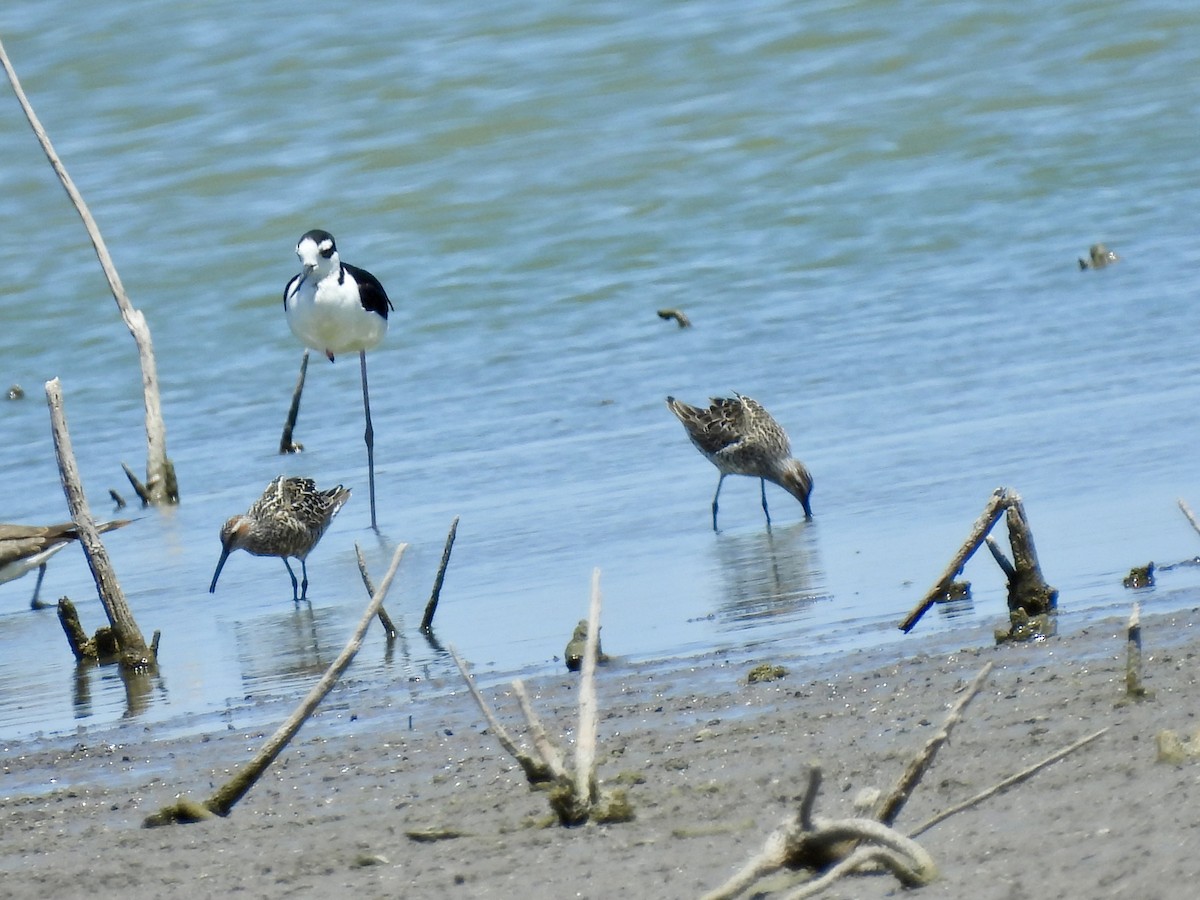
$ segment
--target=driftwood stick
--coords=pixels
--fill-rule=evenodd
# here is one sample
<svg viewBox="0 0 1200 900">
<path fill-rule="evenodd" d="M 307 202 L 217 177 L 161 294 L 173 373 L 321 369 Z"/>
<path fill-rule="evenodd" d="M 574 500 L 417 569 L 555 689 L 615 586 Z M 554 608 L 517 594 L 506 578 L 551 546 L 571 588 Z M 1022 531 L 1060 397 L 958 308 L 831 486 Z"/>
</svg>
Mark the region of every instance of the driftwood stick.
<svg viewBox="0 0 1200 900">
<path fill-rule="evenodd" d="M 355 547 L 359 571 L 369 596 L 374 596 L 375 588 L 367 568 L 365 559 L 361 549 L 356 541 Z M 399 633 L 381 602 L 376 615 L 384 628 L 388 642 L 393 641 Z"/>
<path fill-rule="evenodd" d="M 420 627 L 421 632 L 427 633 L 431 631 L 433 619 L 438 605 L 446 571 L 455 539 L 459 520 L 457 515 L 452 523 L 447 537 L 439 567 L 434 582 L 431 595 L 424 612 Z"/>
<path fill-rule="evenodd" d="M 78 662 L 87 659 L 95 660 L 98 656 L 94 641 L 87 635 L 81 624 L 76 608 L 70 600 L 64 596 L 58 601 L 57 612 L 60 623 L 67 638 L 70 649 Z"/>
<path fill-rule="evenodd" d="M 1009 581 L 1016 577 L 1017 571 L 995 539 L 989 534 L 985 542 L 994 559 Z"/>
<path fill-rule="evenodd" d="M 595 760 L 598 724 L 598 707 L 595 683 L 602 599 L 600 588 L 600 568 L 595 568 L 593 572 L 586 644 L 582 662 L 579 691 L 579 720 L 575 758 L 575 794 L 577 802 L 592 805 L 598 797 Z"/>
<path fill-rule="evenodd" d="M 966 707 L 977 694 L 993 668 L 993 662 L 985 664 L 947 716 L 940 730 L 930 739 L 922 750 L 910 763 L 893 789 L 878 805 L 874 818 L 885 825 L 891 826 L 923 775 L 944 743 L 948 740 L 951 731 L 961 718 Z"/>
<path fill-rule="evenodd" d="M 15 71 L 0 42 L 0 60 L 25 115 L 47 158 L 82 220 L 126 325 L 135 340 L 141 364 L 147 439 L 147 485 L 152 503 L 178 503 L 178 491 L 173 467 L 166 454 L 165 427 L 162 416 L 156 364 L 149 328 L 142 313 L 132 306 L 98 227 L 81 195 L 53 147 L 47 134 L 25 94 Z"/>
<path fill-rule="evenodd" d="M 680 328 L 686 328 L 691 326 L 691 323 L 687 316 L 680 310 L 676 308 L 669 308 L 667 309 L 659 309 L 657 312 L 658 317 L 664 320 L 675 320 Z"/>
<path fill-rule="evenodd" d="M 309 350 L 305 349 L 284 428 L 282 433 L 279 450 L 280 454 L 293 454 L 303 450 L 303 445 L 293 442 L 293 434 L 300 407 L 302 392 L 304 387 L 309 359 Z"/>
<path fill-rule="evenodd" d="M 1181 510 L 1195 531 L 1200 535 L 1200 524 L 1187 503 L 1184 499 L 1180 498 L 1177 502 Z"/>
<path fill-rule="evenodd" d="M 784 900 L 801 900 L 818 894 L 839 878 L 844 877 L 872 863 L 883 865 L 907 887 L 918 887 L 929 883 L 937 877 L 936 866 L 931 856 L 920 845 L 887 827 L 868 819 L 850 819 L 824 823 L 822 837 L 832 840 L 846 839 L 873 840 L 879 844 L 860 847 L 820 876 L 784 896 Z"/>
<path fill-rule="evenodd" d="M 1012 492 L 1006 512 L 1010 543 L 1016 575 L 1008 581 L 1008 604 L 1010 613 L 1022 608 L 1029 617 L 1052 612 L 1056 607 L 1058 591 L 1046 583 L 1040 567 L 1032 535 L 1020 496 Z"/>
<path fill-rule="evenodd" d="M 469 690 L 500 744 L 521 766 L 529 782 L 533 784 L 549 781 L 553 778 L 546 761 L 536 759 L 521 750 L 511 736 L 499 721 L 488 703 L 483 697 L 465 664 L 452 645 L 448 651 L 467 684 Z"/>
<path fill-rule="evenodd" d="M 401 543 L 396 549 L 389 568 L 346 646 L 290 716 L 265 743 L 254 758 L 240 770 L 208 800 L 203 804 L 207 809 L 222 817 L 229 815 L 235 805 L 245 795 L 282 751 L 339 679 L 356 654 L 369 627 L 390 587 L 408 544 Z"/>
<path fill-rule="evenodd" d="M 126 463 L 122 462 L 121 466 L 143 506 L 148 506 L 151 502 L 151 495 L 147 488 Z"/>
<path fill-rule="evenodd" d="M 909 832 L 909 837 L 916 837 L 948 818 L 978 804 L 1010 787 L 1028 779 L 1038 772 L 1098 738 L 1108 731 L 1110 727 L 1105 727 L 1059 750 L 1042 760 L 1001 781 L 992 787 L 975 795 L 967 800 L 934 816 Z"/>
<path fill-rule="evenodd" d="M 530 737 L 537 752 L 555 779 L 569 779 L 569 775 L 565 767 L 562 754 L 549 738 L 533 707 L 522 679 L 515 679 L 512 683 L 514 693 L 530 727 Z"/>
<path fill-rule="evenodd" d="M 1140 622 L 1140 605 L 1135 600 L 1127 628 L 1126 694 L 1132 699 L 1139 700 L 1146 699 L 1150 694 L 1145 687 L 1142 678 L 1142 642 Z"/>
<path fill-rule="evenodd" d="M 999 488 L 992 495 L 980 516 L 974 524 L 968 537 L 933 586 L 899 626 L 906 633 L 910 632 L 920 619 L 946 591 L 951 582 L 960 574 L 965 563 L 983 542 L 986 536 L 1004 511 L 1009 501 L 1008 489 Z"/>
<path fill-rule="evenodd" d="M 64 493 L 101 600 L 122 652 L 122 667 L 137 668 L 154 665 L 155 661 L 127 603 L 93 519 L 82 487 L 65 416 L 60 381 L 56 378 L 46 383 L 45 389 L 50 412 L 53 438 Z"/>
</svg>

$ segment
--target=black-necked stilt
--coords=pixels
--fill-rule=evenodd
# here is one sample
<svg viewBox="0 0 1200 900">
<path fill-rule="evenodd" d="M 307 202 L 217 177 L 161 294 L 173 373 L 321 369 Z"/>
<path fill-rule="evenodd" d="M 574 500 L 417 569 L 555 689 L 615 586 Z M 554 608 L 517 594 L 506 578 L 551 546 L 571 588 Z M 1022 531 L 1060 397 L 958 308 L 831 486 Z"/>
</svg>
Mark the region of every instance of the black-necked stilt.
<svg viewBox="0 0 1200 900">
<path fill-rule="evenodd" d="M 366 358 L 366 351 L 378 345 L 386 333 L 388 312 L 394 308 L 379 280 L 365 270 L 341 261 L 332 234 L 322 230 L 310 230 L 302 236 L 295 247 L 303 270 L 289 281 L 284 291 L 284 303 L 290 329 L 306 346 L 324 353 L 332 363 L 336 354 L 354 351 L 359 352 L 366 424 L 364 436 L 368 456 L 371 527 L 377 530 L 373 454 L 373 430 L 370 413 Z"/>
<path fill-rule="evenodd" d="M 230 517 L 220 531 L 222 550 L 210 587 L 210 593 L 214 593 L 219 576 L 230 554 L 236 550 L 243 549 L 255 556 L 276 556 L 282 558 L 292 580 L 294 602 L 306 599 L 307 585 L 306 558 L 320 540 L 333 518 L 349 497 L 350 491 L 341 485 L 329 490 L 319 491 L 311 479 L 279 476 L 269 484 L 260 498 L 252 504 L 246 514 Z M 302 566 L 302 582 L 299 586 L 288 560 L 289 556 L 299 559 Z"/>
<path fill-rule="evenodd" d="M 769 527 L 770 519 L 765 492 L 765 481 L 769 480 L 786 490 L 802 503 L 806 519 L 812 519 L 809 497 L 813 486 L 811 474 L 800 461 L 791 457 L 790 440 L 781 425 L 755 400 L 735 393 L 735 399 L 712 398 L 709 409 L 697 408 L 668 396 L 667 405 L 683 425 L 691 441 L 719 470 L 720 476 L 712 504 L 713 530 L 717 530 L 718 499 L 724 477 L 734 474 L 760 478 L 762 504 Z"/>
<path fill-rule="evenodd" d="M 0 524 L 0 584 L 14 580 L 37 568 L 39 572 L 30 605 L 34 609 L 45 608 L 38 598 L 48 559 L 79 536 L 76 525 L 71 522 L 45 526 L 32 526 L 13 524 Z M 98 532 L 103 533 L 130 524 L 130 520 L 115 520 L 96 525 Z"/>
</svg>

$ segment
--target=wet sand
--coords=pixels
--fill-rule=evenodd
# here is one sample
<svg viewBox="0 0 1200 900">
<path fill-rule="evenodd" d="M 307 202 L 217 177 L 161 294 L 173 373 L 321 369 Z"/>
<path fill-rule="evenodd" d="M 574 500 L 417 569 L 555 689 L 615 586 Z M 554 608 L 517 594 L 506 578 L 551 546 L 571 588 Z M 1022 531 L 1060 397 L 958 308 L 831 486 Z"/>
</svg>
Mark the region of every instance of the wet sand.
<svg viewBox="0 0 1200 900">
<path fill-rule="evenodd" d="M 637 820 L 613 826 L 542 827 L 549 808 L 491 736 L 468 695 L 456 684 L 341 685 L 227 820 L 146 830 L 140 822 L 183 791 L 201 799 L 253 753 L 288 710 L 265 727 L 161 739 L 135 722 L 81 736 L 5 744 L 0 785 L 0 894 L 11 897 L 279 897 L 306 896 L 504 898 L 695 897 L 726 880 L 796 806 L 809 761 L 820 761 L 825 778 L 816 813 L 834 818 L 853 814 L 852 801 L 863 787 L 887 790 L 940 724 L 961 690 L 989 660 L 996 669 L 896 822 L 903 831 L 1103 726 L 1107 734 L 1026 782 L 934 827 L 919 838 L 940 868 L 940 880 L 912 895 L 924 898 L 1112 897 L 1193 898 L 1200 869 L 1200 760 L 1157 762 L 1156 733 L 1169 728 L 1189 736 L 1199 728 L 1200 609 L 1181 613 L 1143 617 L 1147 702 L 1124 702 L 1125 620 L 1062 624 L 1059 635 L 1042 644 L 994 647 L 984 627 L 924 639 L 918 634 L 890 647 L 814 658 L 770 658 L 790 671 L 781 681 L 749 685 L 745 675 L 761 659 L 748 650 L 654 665 L 615 662 L 600 673 L 600 777 L 626 780 Z M 576 677 L 565 673 L 528 685 L 551 733 L 575 722 Z M 822 897 L 869 898 L 906 895 L 889 876 L 846 880 Z M 506 684 L 487 687 L 509 729 L 523 734 L 523 721 Z M 434 843 L 415 842 L 406 831 L 457 829 L 463 836 Z"/>
</svg>

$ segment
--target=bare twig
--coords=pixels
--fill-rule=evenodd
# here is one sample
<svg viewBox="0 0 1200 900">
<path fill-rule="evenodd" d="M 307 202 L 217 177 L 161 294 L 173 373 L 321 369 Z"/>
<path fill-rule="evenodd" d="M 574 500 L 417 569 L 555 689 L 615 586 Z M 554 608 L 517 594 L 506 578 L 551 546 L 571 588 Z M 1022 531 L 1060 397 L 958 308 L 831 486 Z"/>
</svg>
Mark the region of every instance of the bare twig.
<svg viewBox="0 0 1200 900">
<path fill-rule="evenodd" d="M 1186 501 L 1181 498 L 1176 501 L 1181 510 L 1195 531 L 1200 535 L 1200 523 L 1198 523 L 1196 518 Z"/>
<path fill-rule="evenodd" d="M 262 747 L 256 756 L 240 770 L 208 800 L 201 805 L 203 809 L 220 816 L 227 816 L 235 805 L 251 788 L 290 741 L 336 683 L 355 656 L 367 631 L 391 585 L 407 545 L 403 543 L 397 546 L 390 565 L 378 589 L 373 596 L 349 641 L 318 682 L 308 693 L 297 708 Z M 145 827 L 176 822 L 194 821 L 195 805 L 194 800 L 191 806 L 182 808 L 168 807 L 147 818 L 144 823 Z"/>
<path fill-rule="evenodd" d="M 555 779 L 569 779 L 569 774 L 566 769 L 561 752 L 550 740 L 539 718 L 533 708 L 522 680 L 517 678 L 512 684 L 514 693 L 530 728 L 530 737 L 537 752 Z"/>
<path fill-rule="evenodd" d="M 1009 560 L 998 543 L 991 535 L 988 535 L 985 542 L 994 559 L 1009 580 L 1015 578 L 1017 571 L 1013 564 Z"/>
<path fill-rule="evenodd" d="M 293 434 L 299 412 L 309 359 L 309 350 L 305 349 L 303 355 L 298 377 L 294 390 L 288 414 L 282 434 L 279 449 L 280 454 L 288 454 L 297 453 L 303 451 L 303 445 L 293 442 Z"/>
<path fill-rule="evenodd" d="M 992 495 L 980 516 L 974 524 L 968 537 L 933 586 L 899 626 L 902 631 L 908 633 L 935 602 L 945 594 L 949 585 L 960 574 L 965 563 L 983 542 L 986 536 L 1003 513 L 1009 502 L 1009 495 L 1007 489 L 999 487 Z"/>
<path fill-rule="evenodd" d="M 909 836 L 914 838 L 948 818 L 978 804 L 1010 787 L 1026 780 L 1041 770 L 1100 737 L 1110 729 L 1106 727 L 1059 750 L 1042 760 L 1001 781 L 997 784 L 961 803 L 936 815 L 909 832 Z"/>
<path fill-rule="evenodd" d="M 99 594 L 121 650 L 121 665 L 126 668 L 140 668 L 154 665 L 155 661 L 127 603 L 93 519 L 82 487 L 63 408 L 63 399 L 59 380 L 55 378 L 44 385 L 51 417 L 53 439 L 64 493 Z"/>
<path fill-rule="evenodd" d="M 490 706 L 480 692 L 466 665 L 451 645 L 448 651 L 467 684 L 468 688 L 500 744 L 521 766 L 531 784 L 549 781 L 554 777 L 545 760 L 538 760 L 519 749 L 515 741 L 499 721 Z"/>
<path fill-rule="evenodd" d="M 948 739 L 951 731 L 961 718 L 963 711 L 979 691 L 993 668 L 993 662 L 985 664 L 947 716 L 940 730 L 930 739 L 922 750 L 910 763 L 890 793 L 878 803 L 874 818 L 886 825 L 892 824 L 941 747 Z"/>
<path fill-rule="evenodd" d="M 369 596 L 374 596 L 375 589 L 367 568 L 365 559 L 361 549 L 356 541 L 355 547 L 359 571 Z M 377 615 L 381 624 L 385 630 L 386 637 L 389 642 L 395 639 L 398 632 L 384 606 L 380 604 Z"/>
<path fill-rule="evenodd" d="M 579 693 L 579 724 L 576 743 L 575 766 L 575 794 L 578 802 L 590 805 L 595 802 L 597 795 L 595 760 L 598 722 L 595 680 L 602 600 L 600 589 L 600 568 L 595 568 L 593 572 L 586 644 L 581 670 Z"/>
<path fill-rule="evenodd" d="M 25 94 L 15 71 L 0 42 L 0 60 L 27 119 L 47 158 L 83 222 L 126 325 L 134 338 L 138 349 L 142 373 L 147 441 L 147 485 L 151 503 L 178 503 L 178 490 L 173 467 L 166 453 L 165 427 L 162 416 L 156 365 L 149 328 L 141 311 L 132 306 L 98 227 L 87 206 L 53 147 L 47 134 Z"/>
<path fill-rule="evenodd" d="M 439 567 L 435 579 L 431 595 L 424 612 L 420 627 L 420 631 L 427 633 L 431 631 L 433 619 L 438 605 L 446 571 L 455 539 L 459 519 L 457 515 L 452 523 L 447 537 Z"/>
<path fill-rule="evenodd" d="M 1140 622 L 1140 605 L 1135 601 L 1132 610 L 1127 629 L 1127 646 L 1126 691 L 1128 697 L 1137 700 L 1144 700 L 1152 695 L 1145 687 L 1142 678 L 1142 642 Z"/>
</svg>

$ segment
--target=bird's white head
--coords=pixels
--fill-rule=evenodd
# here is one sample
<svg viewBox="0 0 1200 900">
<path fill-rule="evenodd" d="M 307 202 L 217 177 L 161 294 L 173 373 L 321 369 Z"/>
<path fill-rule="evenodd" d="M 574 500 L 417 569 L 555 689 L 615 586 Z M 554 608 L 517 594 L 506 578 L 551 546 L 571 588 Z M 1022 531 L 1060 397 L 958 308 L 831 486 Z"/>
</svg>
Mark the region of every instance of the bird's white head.
<svg viewBox="0 0 1200 900">
<path fill-rule="evenodd" d="M 319 229 L 306 232 L 300 239 L 296 247 L 296 253 L 302 265 L 302 277 L 306 279 L 315 273 L 316 280 L 320 280 L 339 268 L 340 262 L 334 238 L 330 233 Z"/>
</svg>

